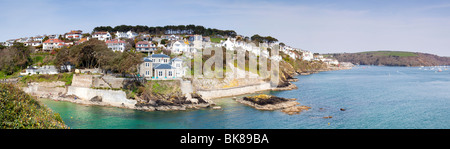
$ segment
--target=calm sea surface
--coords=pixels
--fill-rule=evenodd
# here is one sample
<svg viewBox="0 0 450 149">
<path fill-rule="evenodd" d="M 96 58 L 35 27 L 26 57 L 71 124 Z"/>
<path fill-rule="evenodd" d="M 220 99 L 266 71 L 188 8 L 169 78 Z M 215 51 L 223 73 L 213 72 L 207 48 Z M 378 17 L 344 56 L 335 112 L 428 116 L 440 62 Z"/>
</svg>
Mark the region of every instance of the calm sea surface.
<svg viewBox="0 0 450 149">
<path fill-rule="evenodd" d="M 63 119 L 68 126 L 75 129 L 100 129 L 104 128 L 113 129 L 135 129 L 184 128 L 213 129 L 217 128 L 246 129 L 259 129 L 263 128 L 272 129 L 306 129 L 310 128 L 321 129 L 390 129 L 441 128 L 450 129 L 450 72 L 449 68 L 441 68 L 442 72 L 438 72 L 435 67 L 392 67 L 370 66 L 359 66 L 350 70 L 332 71 L 305 76 L 298 76 L 299 81 L 293 83 L 299 86 L 297 90 L 274 92 L 265 92 L 274 95 L 289 98 L 297 98 L 301 104 L 312 107 L 309 111 L 305 111 L 298 115 L 288 115 L 279 111 L 260 111 L 238 103 L 230 98 L 216 99 L 215 102 L 222 107 L 222 110 L 214 110 L 210 109 L 166 112 L 147 112 L 135 110 L 107 107 L 78 105 L 73 103 L 48 100 L 41 100 L 55 112 L 60 113 Z M 325 116 L 333 116 L 329 119 L 324 119 Z M 340 107 L 346 110 L 341 112 Z"/>
</svg>

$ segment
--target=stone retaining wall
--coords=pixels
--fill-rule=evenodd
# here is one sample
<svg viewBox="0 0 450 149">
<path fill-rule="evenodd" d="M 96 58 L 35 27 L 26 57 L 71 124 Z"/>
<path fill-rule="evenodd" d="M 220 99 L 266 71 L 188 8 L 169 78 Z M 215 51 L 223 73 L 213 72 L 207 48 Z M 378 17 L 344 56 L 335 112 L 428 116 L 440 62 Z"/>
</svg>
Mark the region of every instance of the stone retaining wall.
<svg viewBox="0 0 450 149">
<path fill-rule="evenodd" d="M 264 83 L 258 84 L 257 85 L 253 85 L 238 87 L 221 89 L 211 90 L 197 91 L 197 93 L 201 95 L 203 98 L 207 99 L 211 99 L 225 97 L 241 95 L 245 94 L 252 93 L 259 91 L 271 90 L 272 89 L 270 83 L 268 82 Z"/>
<path fill-rule="evenodd" d="M 79 87 L 69 86 L 67 91 L 67 95 L 75 95 L 79 97 L 83 100 L 89 100 L 96 96 L 98 96 L 102 97 L 102 102 L 107 103 L 114 105 L 121 105 L 122 103 L 126 105 L 127 106 L 133 106 L 138 102 L 134 100 L 130 100 L 126 98 L 126 94 L 124 91 L 120 90 L 107 90 L 95 89 L 83 87 Z"/>
</svg>

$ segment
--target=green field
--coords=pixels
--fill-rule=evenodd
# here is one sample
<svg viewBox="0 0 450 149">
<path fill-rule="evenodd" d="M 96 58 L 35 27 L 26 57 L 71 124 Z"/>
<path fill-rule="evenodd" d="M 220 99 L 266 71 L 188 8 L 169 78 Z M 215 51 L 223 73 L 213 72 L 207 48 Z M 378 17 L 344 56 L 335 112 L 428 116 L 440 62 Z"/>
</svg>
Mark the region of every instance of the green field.
<svg viewBox="0 0 450 149">
<path fill-rule="evenodd" d="M 414 56 L 418 56 L 417 54 L 413 52 L 397 51 L 368 51 L 366 52 L 359 52 L 362 53 L 368 53 L 376 55 L 389 56 L 396 56 L 403 57 Z"/>
<path fill-rule="evenodd" d="M 227 40 L 224 38 L 210 38 L 211 42 L 220 43 L 221 40 Z"/>
</svg>

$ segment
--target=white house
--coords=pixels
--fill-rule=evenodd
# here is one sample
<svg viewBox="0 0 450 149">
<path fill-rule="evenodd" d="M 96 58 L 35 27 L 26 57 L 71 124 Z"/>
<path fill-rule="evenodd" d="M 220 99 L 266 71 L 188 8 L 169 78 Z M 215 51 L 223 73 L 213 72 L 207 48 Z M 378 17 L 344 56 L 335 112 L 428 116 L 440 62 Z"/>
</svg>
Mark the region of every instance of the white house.
<svg viewBox="0 0 450 149">
<path fill-rule="evenodd" d="M 185 74 L 185 70 L 183 66 L 183 62 L 182 60 L 178 58 L 175 58 L 170 61 L 171 66 L 175 68 L 176 69 L 175 76 L 176 77 L 180 78 L 184 76 Z"/>
<path fill-rule="evenodd" d="M 303 51 L 302 54 L 303 61 L 304 60 L 310 61 L 313 60 L 314 56 L 313 58 L 313 53 L 310 51 Z"/>
<path fill-rule="evenodd" d="M 26 75 L 43 74 L 58 74 L 58 72 L 55 66 L 53 65 L 45 65 L 41 67 L 39 67 L 35 66 L 31 67 L 30 66 L 20 73 L 20 75 Z"/>
<path fill-rule="evenodd" d="M 118 39 L 114 39 L 110 40 L 107 40 L 106 43 L 107 47 L 112 50 L 114 51 L 118 51 L 123 52 L 125 51 L 126 42 L 122 40 Z"/>
<path fill-rule="evenodd" d="M 334 65 L 338 65 L 339 63 L 339 61 L 334 59 L 324 58 L 326 59 L 322 59 L 323 61 L 329 65 L 333 64 Z"/>
<path fill-rule="evenodd" d="M 136 46 L 136 51 L 143 52 L 148 52 L 155 51 L 156 49 L 156 45 L 154 43 L 146 41 L 141 41 L 137 42 L 135 46 Z"/>
<path fill-rule="evenodd" d="M 92 34 L 92 38 L 96 38 L 96 39 L 104 41 L 112 39 L 111 38 L 111 34 L 108 32 L 95 32 Z"/>
<path fill-rule="evenodd" d="M 32 38 L 34 39 L 32 40 L 36 41 L 43 42 L 41 41 L 45 38 L 42 36 L 37 36 Z"/>
<path fill-rule="evenodd" d="M 116 35 L 116 39 L 124 38 L 128 38 L 128 35 L 124 32 L 120 32 L 118 31 L 114 34 Z"/>
<path fill-rule="evenodd" d="M 134 38 L 140 34 L 131 31 L 125 32 L 121 32 L 117 31 L 116 34 L 116 38 L 120 39 L 121 38 L 127 38 L 131 39 Z"/>
<path fill-rule="evenodd" d="M 56 48 L 60 48 L 64 46 L 65 45 L 64 41 L 63 41 L 59 39 L 49 39 L 44 42 L 43 43 L 43 50 L 45 51 L 49 51 Z"/>
<path fill-rule="evenodd" d="M 128 38 L 131 38 L 129 39 L 137 37 L 139 34 L 131 31 L 128 31 L 126 34 L 128 35 Z"/>
<path fill-rule="evenodd" d="M 189 43 L 187 42 L 181 41 L 177 41 L 173 43 L 171 47 L 171 51 L 176 54 L 180 54 L 181 52 L 185 52 L 189 51 Z"/>
<path fill-rule="evenodd" d="M 41 45 L 42 43 L 38 41 L 27 41 L 29 42 L 25 42 L 25 46 L 31 46 L 35 47 Z"/>
<path fill-rule="evenodd" d="M 23 38 L 20 38 L 18 41 L 18 42 L 25 43 L 29 41 L 32 41 L 32 39 L 27 37 Z"/>
<path fill-rule="evenodd" d="M 147 78 L 145 79 L 162 80 L 169 80 L 179 78 L 183 76 L 185 72 L 183 71 L 182 66 L 183 68 L 182 62 L 181 60 L 176 58 L 171 60 L 170 61 L 170 57 L 164 54 L 153 54 L 149 56 L 144 58 L 143 59 L 143 63 L 139 64 L 138 69 L 138 74 L 142 77 Z"/>
<path fill-rule="evenodd" d="M 221 43 L 223 44 L 220 44 L 228 50 L 234 50 L 234 44 L 235 46 L 234 42 L 231 41 L 230 38 L 227 38 L 227 40 Z"/>
<path fill-rule="evenodd" d="M 71 30 L 70 32 L 65 34 L 65 38 L 70 39 L 74 39 L 78 40 L 82 38 L 82 31 L 80 30 Z"/>
</svg>

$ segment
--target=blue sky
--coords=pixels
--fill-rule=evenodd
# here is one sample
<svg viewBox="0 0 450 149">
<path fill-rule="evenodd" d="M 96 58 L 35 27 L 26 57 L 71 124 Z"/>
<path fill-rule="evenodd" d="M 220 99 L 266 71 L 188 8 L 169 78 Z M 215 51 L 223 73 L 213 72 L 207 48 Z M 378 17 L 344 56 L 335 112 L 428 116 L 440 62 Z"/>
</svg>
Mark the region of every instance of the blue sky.
<svg viewBox="0 0 450 149">
<path fill-rule="evenodd" d="M 382 50 L 391 50 L 425 52 L 445 56 L 450 56 L 450 1 L 438 0 L 321 0 L 299 1 L 261 1 L 253 0 L 243 1 L 239 0 L 233 1 L 180 0 L 170 1 L 118 0 L 86 0 L 74 1 L 52 0 L 0 0 L 0 41 L 17 38 L 45 34 L 64 33 L 74 29 L 79 29 L 90 33 L 95 26 L 137 25 L 158 26 L 170 25 L 193 24 L 213 28 L 234 30 L 240 34 L 247 36 L 258 34 L 265 36 L 270 35 L 291 46 L 320 53 L 352 52 Z"/>
</svg>

